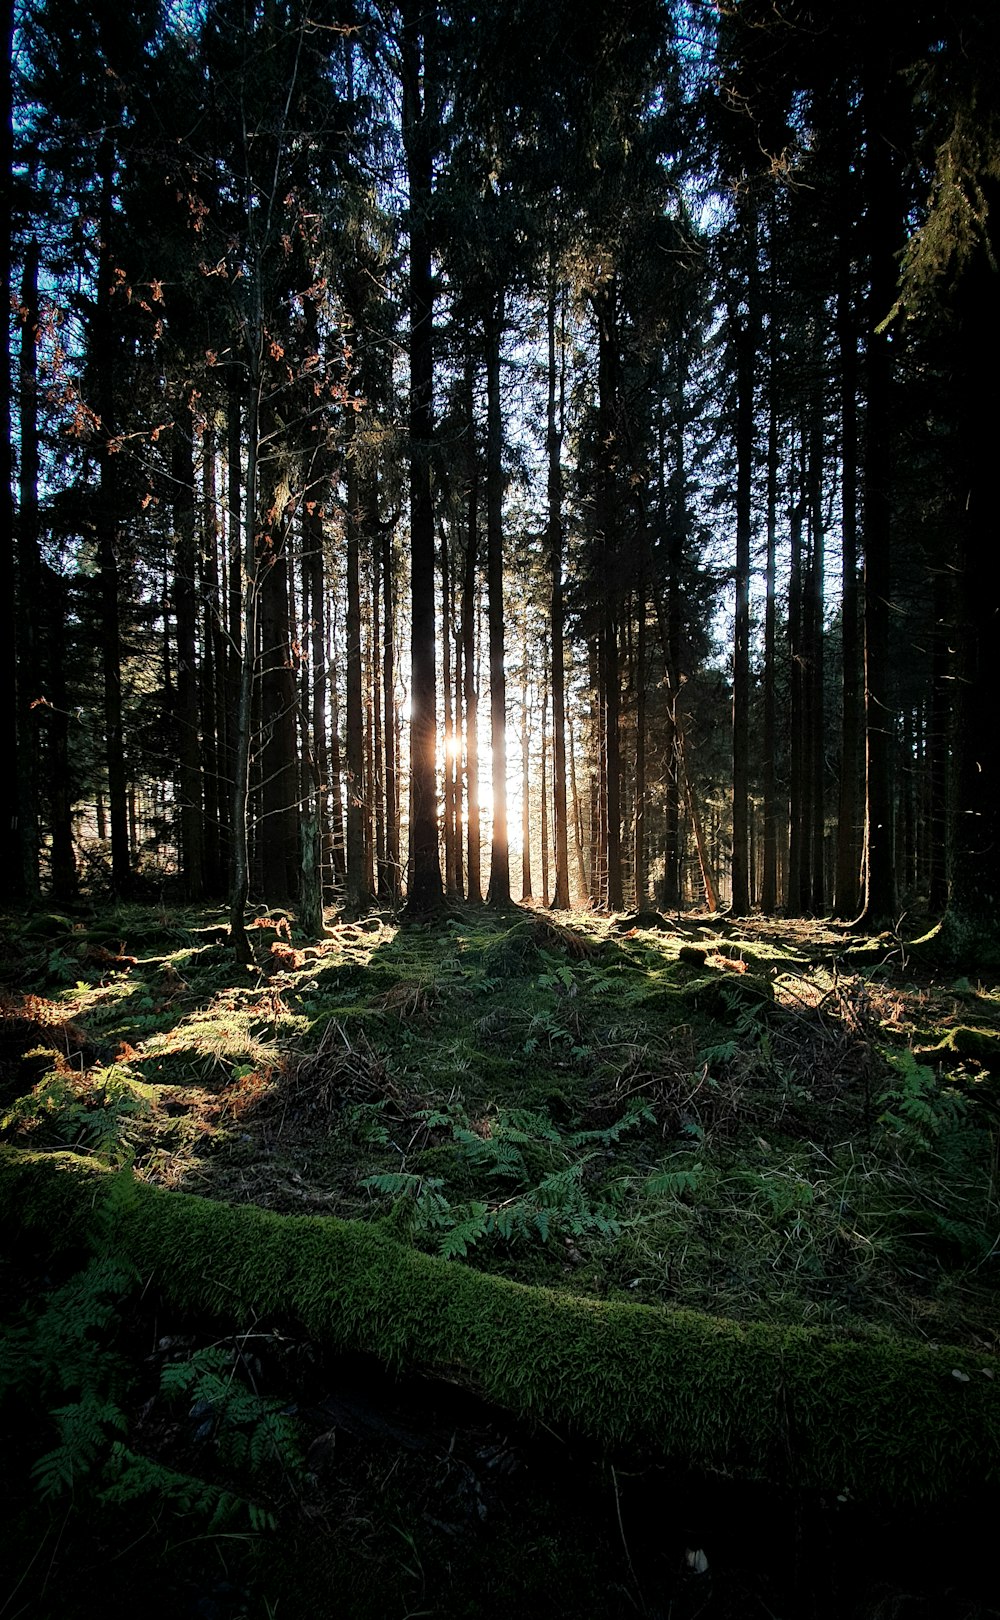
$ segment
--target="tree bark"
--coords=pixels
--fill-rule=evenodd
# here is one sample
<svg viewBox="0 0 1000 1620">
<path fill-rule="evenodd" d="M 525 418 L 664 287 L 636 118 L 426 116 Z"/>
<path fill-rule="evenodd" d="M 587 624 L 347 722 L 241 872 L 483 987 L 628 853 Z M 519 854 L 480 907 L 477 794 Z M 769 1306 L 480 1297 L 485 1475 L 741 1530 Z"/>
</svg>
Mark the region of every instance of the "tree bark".
<svg viewBox="0 0 1000 1620">
<path fill-rule="evenodd" d="M 18 781 L 21 887 L 26 897 L 35 898 L 39 891 L 39 746 L 38 703 L 42 696 L 39 638 L 41 564 L 39 546 L 39 445 L 37 416 L 39 308 L 38 286 L 39 250 L 37 239 L 32 235 L 26 250 L 21 293 L 21 338 L 19 360 L 19 505 L 17 531 L 19 588 L 16 639 L 19 665 L 16 708 L 18 744 L 15 760 L 5 762 L 5 770 L 15 769 Z"/>
<path fill-rule="evenodd" d="M 878 61 L 870 64 L 864 90 L 866 129 L 865 181 L 868 206 L 869 291 L 866 310 L 864 484 L 864 629 L 866 788 L 863 925 L 871 929 L 895 922 L 897 911 L 893 833 L 891 753 L 893 719 L 889 641 L 891 578 L 891 431 L 892 355 L 888 333 L 877 330 L 890 311 L 895 297 L 897 205 L 892 155 L 883 121 L 885 95 Z"/>
<path fill-rule="evenodd" d="M 555 910 L 568 910 L 570 906 L 566 761 L 565 660 L 564 647 L 565 621 L 563 581 L 563 532 L 561 455 L 562 437 L 562 392 L 560 372 L 559 398 L 557 402 L 556 326 L 556 292 L 553 278 L 549 294 L 547 313 L 548 356 L 547 439 L 548 542 L 551 583 L 550 610 L 552 683 L 553 815 L 555 882 L 552 905 Z"/>
<path fill-rule="evenodd" d="M 488 904 L 503 908 L 510 904 L 510 882 L 507 789 L 506 700 L 503 576 L 503 447 L 500 364 L 500 350 L 504 305 L 503 292 L 497 292 L 486 325 L 487 415 L 486 493 L 487 497 L 487 568 L 493 816 Z"/>
<path fill-rule="evenodd" d="M 184 891 L 189 900 L 201 899 L 204 889 L 204 829 L 202 807 L 202 739 L 200 730 L 197 646 L 195 478 L 192 413 L 186 401 L 178 407 L 173 432 L 172 459 L 175 560 L 174 588 L 177 700 L 175 708 L 178 737 L 178 795 L 180 803 L 180 841 Z"/>
<path fill-rule="evenodd" d="M 368 877 L 365 836 L 367 815 L 365 782 L 363 692 L 360 583 L 360 539 L 371 515 L 362 506 L 362 484 L 353 459 L 349 456 L 347 469 L 346 558 L 347 589 L 346 646 L 346 905 L 348 914 L 357 918 L 369 907 L 372 899 Z M 354 414 L 351 410 L 349 424 L 353 426 Z"/>
<path fill-rule="evenodd" d="M 419 0 L 406 0 L 401 7 L 403 26 L 400 39 L 403 89 L 403 135 L 409 192 L 410 528 L 411 551 L 410 814 L 410 850 L 407 913 L 417 918 L 440 909 L 443 904 L 437 805 L 434 522 L 431 481 L 433 426 L 433 286 L 429 224 L 433 187 L 433 63 L 428 34 L 437 19 L 434 4 L 422 10 Z"/>
<path fill-rule="evenodd" d="M 99 423 L 97 452 L 98 472 L 97 545 L 101 610 L 101 644 L 104 697 L 105 746 L 108 782 L 113 890 L 119 898 L 128 892 L 131 874 L 127 811 L 127 786 L 122 705 L 119 551 L 120 539 L 118 482 L 114 457 L 116 386 L 113 324 L 111 304 L 114 275 L 112 243 L 114 151 L 112 136 L 104 135 L 98 149 L 100 247 L 97 294 L 92 333 Z"/>
<path fill-rule="evenodd" d="M 756 232 L 751 228 L 748 232 L 748 309 L 747 318 L 734 320 L 737 397 L 736 443 L 737 471 L 736 508 L 736 552 L 733 687 L 733 798 L 732 915 L 739 917 L 748 915 L 751 903 L 748 858 L 750 660 L 749 655 L 749 590 L 752 516 L 752 488 L 754 453 L 754 369 L 757 357 Z"/>
</svg>

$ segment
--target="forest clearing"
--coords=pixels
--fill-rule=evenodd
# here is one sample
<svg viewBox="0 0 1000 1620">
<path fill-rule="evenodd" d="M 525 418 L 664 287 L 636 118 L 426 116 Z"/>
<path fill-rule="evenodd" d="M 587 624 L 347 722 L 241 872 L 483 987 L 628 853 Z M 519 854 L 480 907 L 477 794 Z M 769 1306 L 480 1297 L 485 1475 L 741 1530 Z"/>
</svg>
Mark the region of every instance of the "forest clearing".
<svg viewBox="0 0 1000 1620">
<path fill-rule="evenodd" d="M 13 1613 L 72 1613 L 77 1562 L 120 1558 L 122 1602 L 138 1572 L 162 1589 L 163 1613 L 491 1614 L 995 1614 L 987 1565 L 916 1556 L 923 1513 L 939 1526 L 997 1497 L 1000 1216 L 997 1176 L 1000 995 L 995 984 L 947 974 L 899 938 L 862 939 L 813 923 L 462 910 L 434 925 L 401 928 L 387 913 L 331 925 L 322 941 L 304 942 L 287 914 L 256 917 L 254 967 L 236 964 L 217 913 L 132 906 L 74 920 L 47 912 L 3 932 L 3 999 L 0 1208 L 6 1233 L 7 1522 L 23 1524 L 7 1563 Z M 931 1607 L 888 1608 L 894 1581 Z"/>
</svg>

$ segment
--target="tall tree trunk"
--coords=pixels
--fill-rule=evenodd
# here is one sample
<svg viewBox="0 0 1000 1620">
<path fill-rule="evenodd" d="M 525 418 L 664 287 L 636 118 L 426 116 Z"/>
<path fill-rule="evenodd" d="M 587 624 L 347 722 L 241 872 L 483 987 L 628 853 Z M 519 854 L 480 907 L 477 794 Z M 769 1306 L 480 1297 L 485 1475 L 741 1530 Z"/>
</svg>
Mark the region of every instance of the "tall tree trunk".
<svg viewBox="0 0 1000 1620">
<path fill-rule="evenodd" d="M 549 841 L 550 835 L 548 805 L 548 756 L 549 746 L 548 723 L 548 692 L 547 683 L 543 689 L 540 776 L 540 845 L 543 906 L 548 907 L 550 903 L 550 860 Z"/>
<path fill-rule="evenodd" d="M 866 404 L 864 452 L 864 638 L 866 766 L 865 877 L 862 921 L 869 928 L 896 921 L 897 905 L 893 837 L 891 757 L 893 715 L 889 642 L 891 579 L 891 432 L 892 356 L 888 334 L 878 329 L 893 306 L 896 278 L 897 191 L 891 150 L 883 123 L 886 96 L 879 62 L 871 62 L 863 92 L 866 115 L 865 178 L 868 206 L 869 293 L 866 314 L 867 333 L 865 359 Z"/>
<path fill-rule="evenodd" d="M 790 516 L 790 552 L 788 630 L 789 654 L 789 846 L 786 894 L 788 911 L 800 916 L 805 908 L 805 874 L 808 857 L 805 842 L 805 820 L 806 776 L 804 752 L 805 720 L 803 606 L 804 601 L 803 580 L 802 533 L 804 513 L 802 503 L 797 499 Z"/>
<path fill-rule="evenodd" d="M 37 415 L 39 306 L 38 291 L 39 251 L 37 239 L 32 235 L 26 250 L 21 289 L 21 339 L 19 361 L 19 505 L 17 530 L 19 578 L 17 637 L 19 668 L 17 704 L 18 747 L 14 761 L 4 761 L 4 771 L 18 770 L 21 889 L 31 899 L 39 893 L 39 839 L 38 702 L 42 695 L 39 641 L 41 565 L 39 547 L 39 448 Z"/>
<path fill-rule="evenodd" d="M 334 884 L 345 883 L 346 875 L 343 787 L 343 770 L 340 717 L 341 713 L 339 680 L 335 676 L 329 683 L 330 709 L 330 864 Z M 338 642 L 335 599 L 327 628 L 328 632 L 327 665 L 328 670 L 336 671 L 338 664 Z"/>
<path fill-rule="evenodd" d="M 232 824 L 237 774 L 236 750 L 239 726 L 243 641 L 244 550 L 242 460 L 242 429 L 244 394 L 243 368 L 233 363 L 229 368 L 226 407 L 226 465 L 227 471 L 226 526 L 227 561 L 226 580 L 226 722 L 225 781 L 228 792 L 227 829 L 227 880 L 232 891 L 234 854 L 236 833 Z"/>
<path fill-rule="evenodd" d="M 928 817 L 929 867 L 928 904 L 932 916 L 940 917 L 946 909 L 948 901 L 948 824 L 951 724 L 951 695 L 955 687 L 952 655 L 950 646 L 954 609 L 950 570 L 940 565 L 935 572 L 933 585 L 934 631 L 932 646 L 932 689 L 927 747 L 930 779 Z"/>
<path fill-rule="evenodd" d="M 825 908 L 825 836 L 824 793 L 825 750 L 824 613 L 824 520 L 822 506 L 823 444 L 822 388 L 813 402 L 809 467 L 811 552 L 811 631 L 809 661 L 810 683 L 810 728 L 807 740 L 811 778 L 810 804 L 811 814 L 811 879 L 809 906 L 814 915 L 822 915 Z"/>
<path fill-rule="evenodd" d="M 131 877 L 127 811 L 127 783 L 122 706 L 119 547 L 119 494 L 114 455 L 115 419 L 115 358 L 111 304 L 115 275 L 112 247 L 114 148 L 111 135 L 103 136 L 98 152 L 100 250 L 97 293 L 92 332 L 92 349 L 95 365 L 99 425 L 97 456 L 98 466 L 97 546 L 101 610 L 101 638 L 106 756 L 111 837 L 112 887 L 119 897 L 127 892 Z"/>
<path fill-rule="evenodd" d="M 736 319 L 734 333 L 737 391 L 736 455 L 737 459 L 735 613 L 733 683 L 733 838 L 731 910 L 734 916 L 743 917 L 750 911 L 748 848 L 750 670 L 749 649 L 749 591 L 752 513 L 752 488 L 754 449 L 754 370 L 758 350 L 756 312 L 756 232 L 750 228 L 748 251 L 753 257 L 748 269 L 748 314 L 745 319 Z"/>
<path fill-rule="evenodd" d="M 367 818 L 365 781 L 360 581 L 360 535 L 369 524 L 371 515 L 363 506 L 362 484 L 353 457 L 349 457 L 347 470 L 346 559 L 347 586 L 346 649 L 346 759 L 347 781 L 346 850 L 346 903 L 348 914 L 357 918 L 369 907 L 372 899 L 367 872 L 365 831 Z M 353 426 L 353 410 L 349 418 Z"/>
<path fill-rule="evenodd" d="M 501 403 L 500 350 L 504 305 L 503 293 L 497 291 L 486 326 L 487 423 L 486 491 L 487 495 L 487 571 L 489 650 L 491 698 L 491 747 L 493 803 L 493 822 L 488 903 L 501 908 L 510 904 L 509 844 L 508 834 L 505 651 L 504 647 L 502 407 Z"/>
<path fill-rule="evenodd" d="M 437 21 L 434 3 L 422 9 L 420 0 L 403 0 L 401 46 L 403 102 L 403 133 L 409 194 L 410 522 L 411 551 L 410 814 L 410 872 L 407 911 L 416 918 L 440 909 L 443 903 L 437 807 L 436 751 L 435 572 L 431 460 L 433 433 L 433 284 L 429 224 L 433 187 L 433 62 L 429 32 Z"/>
<path fill-rule="evenodd" d="M 773 915 L 778 905 L 778 851 L 780 814 L 777 789 L 776 592 L 776 555 L 779 445 L 777 408 L 778 382 L 776 372 L 778 352 L 777 328 L 772 314 L 768 380 L 769 397 L 768 418 L 764 652 L 763 735 L 763 841 L 760 904 L 763 915 Z"/>
<path fill-rule="evenodd" d="M 583 821 L 583 813 L 577 778 L 576 750 L 571 710 L 567 714 L 567 735 L 570 783 L 573 813 L 573 829 L 580 899 L 586 903 L 590 897 L 585 848 Z"/>
<path fill-rule="evenodd" d="M 559 374 L 559 388 L 557 401 L 556 291 L 554 275 L 550 285 L 547 313 L 548 356 L 547 439 L 548 542 L 551 583 L 550 610 L 551 640 L 553 768 L 553 821 L 555 868 L 555 885 L 551 905 L 558 910 L 568 910 L 570 906 L 566 766 L 566 741 L 563 564 L 562 470 L 561 465 L 562 429 L 562 368 Z"/>
<path fill-rule="evenodd" d="M 227 652 L 223 623 L 222 585 L 225 559 L 220 550 L 222 531 L 218 518 L 216 425 L 213 419 L 206 428 L 203 447 L 203 574 L 205 605 L 204 639 L 207 680 L 203 686 L 203 709 L 210 717 L 206 729 L 209 739 L 204 774 L 206 805 L 205 842 L 205 876 L 208 889 L 215 896 L 224 894 L 228 828 L 228 809 L 224 787 L 228 747 L 226 694 Z"/>
<path fill-rule="evenodd" d="M 451 616 L 454 662 L 454 687 L 453 740 L 451 760 L 455 838 L 455 883 L 457 896 L 464 895 L 464 855 L 463 846 L 464 800 L 462 758 L 464 731 L 464 693 L 462 640 L 459 625 L 461 593 L 456 562 L 452 572 Z"/>
<path fill-rule="evenodd" d="M 522 643 L 521 758 L 522 774 L 522 900 L 533 899 L 531 856 L 530 778 L 529 688 L 527 622 L 525 618 Z"/>
<path fill-rule="evenodd" d="M 5 326 L 8 335 L 0 381 L 0 488 L 7 518 L 4 528 L 8 539 L 0 538 L 0 755 L 5 765 L 0 777 L 0 897 L 15 898 L 23 893 L 23 871 L 18 825 L 19 815 L 18 788 L 21 772 L 18 731 L 18 656 L 14 536 L 17 531 L 13 502 L 11 407 L 10 320 Z M 0 137 L 4 143 L 0 169 L 5 178 L 3 209 L 5 215 L 0 236 L 0 284 L 6 298 L 11 288 L 11 179 L 13 155 L 12 104 L 14 11 L 13 0 L 8 0 L 3 9 L 4 71 L 0 79 L 3 106 L 0 110 Z"/>
<path fill-rule="evenodd" d="M 841 441 L 840 449 L 841 497 L 842 606 L 841 611 L 842 665 L 841 686 L 842 705 L 841 756 L 834 914 L 843 920 L 856 916 L 860 905 L 862 828 L 860 812 L 861 752 L 860 670 L 861 652 L 859 613 L 857 513 L 858 505 L 858 436 L 857 403 L 858 377 L 856 315 L 852 290 L 852 259 L 855 244 L 850 228 L 851 210 L 849 199 L 844 198 L 838 247 L 836 316 L 840 366 Z M 849 172 L 841 178 L 845 192 L 851 183 Z"/>
<path fill-rule="evenodd" d="M 384 897 L 390 905 L 398 905 L 401 885 L 396 759 L 395 640 L 394 608 L 395 596 L 392 550 L 392 524 L 384 523 L 380 531 L 384 623 L 382 669 L 384 726 L 384 776 L 386 853 L 384 877 Z"/>
<path fill-rule="evenodd" d="M 635 903 L 638 912 L 644 908 L 648 899 L 648 875 L 646 851 L 646 592 L 645 570 L 642 566 L 639 579 L 636 660 L 636 750 L 635 773 L 634 854 Z"/>
<path fill-rule="evenodd" d="M 468 431 L 471 441 L 471 473 L 468 492 L 468 522 L 462 602 L 462 629 L 466 722 L 466 761 L 468 817 L 467 845 L 468 855 L 468 900 L 476 905 L 482 902 L 478 727 L 478 687 L 476 667 L 476 575 L 478 552 L 478 493 L 479 485 L 472 400 L 472 374 L 467 379 L 468 413 Z"/>
<path fill-rule="evenodd" d="M 444 775 L 445 891 L 449 898 L 459 898 L 458 862 L 461 831 L 458 821 L 455 766 L 456 756 L 456 736 L 452 679 L 452 615 L 450 559 L 447 532 L 443 528 L 441 538 L 442 670 L 445 733 Z"/>
<path fill-rule="evenodd" d="M 598 670 L 599 707 L 602 715 L 600 816 L 602 831 L 602 901 L 613 913 L 623 910 L 624 902 L 621 855 L 621 804 L 620 675 L 616 604 L 620 597 L 618 571 L 620 565 L 619 502 L 617 482 L 618 422 L 616 285 L 613 281 L 598 299 L 598 435 L 599 451 L 597 517 L 600 575 Z"/>
<path fill-rule="evenodd" d="M 296 766 L 296 696 L 289 617 L 289 523 L 286 513 L 288 490 L 282 482 L 271 494 L 261 557 L 261 813 L 262 879 L 268 904 L 287 901 L 297 894 L 299 853 L 298 805 L 298 772 Z"/>
<path fill-rule="evenodd" d="M 178 739 L 178 794 L 180 802 L 180 844 L 185 893 L 190 900 L 201 899 L 204 889 L 204 829 L 202 807 L 202 739 L 200 733 L 197 645 L 195 474 L 192 413 L 186 402 L 178 408 L 173 433 L 172 461 L 175 546 L 174 604 L 176 627 L 177 704 L 175 709 Z"/>
<path fill-rule="evenodd" d="M 65 669 L 64 652 L 67 618 L 67 588 L 65 580 L 53 570 L 45 570 L 45 586 L 43 597 L 48 627 L 51 709 L 47 711 L 48 729 L 48 754 L 50 770 L 51 862 L 52 898 L 59 903 L 72 900 L 78 892 L 78 880 L 73 843 L 72 807 L 73 791 L 69 751 L 69 730 L 70 708 Z"/>
<path fill-rule="evenodd" d="M 259 587 L 257 518 L 264 325 L 260 309 L 260 288 L 254 288 L 254 338 L 247 357 L 246 426 L 246 485 L 242 507 L 243 529 L 243 553 L 241 559 L 232 548 L 230 562 L 230 610 L 232 614 L 234 590 L 238 593 L 239 609 L 236 638 L 238 683 L 234 718 L 232 836 L 229 913 L 231 942 L 238 961 L 249 963 L 254 960 L 244 921 L 250 881 L 249 827 L 251 742 L 253 721 Z M 238 405 L 234 413 L 232 399 L 239 396 L 234 388 L 230 406 L 230 521 L 232 526 L 234 511 L 232 484 L 234 447 L 231 426 L 241 415 Z"/>
</svg>

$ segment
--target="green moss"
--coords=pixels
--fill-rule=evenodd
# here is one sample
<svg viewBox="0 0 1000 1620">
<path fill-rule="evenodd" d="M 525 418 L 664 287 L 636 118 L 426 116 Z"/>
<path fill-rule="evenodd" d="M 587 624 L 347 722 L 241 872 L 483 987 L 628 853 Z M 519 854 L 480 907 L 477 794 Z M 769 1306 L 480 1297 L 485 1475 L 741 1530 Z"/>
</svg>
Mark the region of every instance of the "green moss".
<svg viewBox="0 0 1000 1620">
<path fill-rule="evenodd" d="M 373 1352 L 389 1365 L 420 1364 L 465 1381 L 514 1412 L 577 1429 L 600 1443 L 637 1442 L 692 1466 L 745 1473 L 870 1497 L 933 1499 L 972 1484 L 1000 1481 L 1000 1390 L 989 1359 L 965 1350 L 912 1343 L 888 1336 L 838 1341 L 806 1327 L 736 1323 L 693 1312 L 587 1299 L 523 1285 L 423 1255 L 365 1224 L 228 1206 L 109 1177 L 99 1166 L 66 1154 L 38 1156 L 3 1148 L 0 1152 L 0 1220 L 7 1227 L 42 1234 L 52 1250 L 86 1244 L 102 1219 L 115 1247 L 179 1309 L 294 1321 L 324 1346 Z"/>
<path fill-rule="evenodd" d="M 954 1053 L 962 1059 L 971 1059 L 992 1070 L 1000 1070 L 1000 1036 L 996 1032 L 965 1026 L 955 1026 L 940 1043 L 938 1050 Z"/>
<path fill-rule="evenodd" d="M 683 991 L 683 1000 L 688 1008 L 701 1014 L 719 1018 L 731 1018 L 741 1010 L 761 1011 L 774 1003 L 774 990 L 770 982 L 749 974 L 731 973 L 721 970 L 707 978 L 700 978 Z"/>
</svg>

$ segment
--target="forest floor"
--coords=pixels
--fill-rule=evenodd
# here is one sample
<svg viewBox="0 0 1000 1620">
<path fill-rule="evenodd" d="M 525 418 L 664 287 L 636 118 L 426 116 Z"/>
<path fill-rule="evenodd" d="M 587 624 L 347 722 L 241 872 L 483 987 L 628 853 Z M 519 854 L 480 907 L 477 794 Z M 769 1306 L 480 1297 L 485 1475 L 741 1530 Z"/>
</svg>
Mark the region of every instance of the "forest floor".
<svg viewBox="0 0 1000 1620">
<path fill-rule="evenodd" d="M 946 973 L 894 935 L 864 940 L 824 923 L 683 917 L 459 911 L 436 925 L 400 927 L 388 913 L 331 925 L 324 941 L 305 944 L 283 913 L 256 919 L 254 966 L 235 965 L 220 912 L 125 905 L 72 917 L 46 912 L 4 922 L 0 938 L 0 1132 L 16 1148 L 93 1155 L 149 1184 L 237 1204 L 362 1220 L 455 1263 L 578 1296 L 685 1307 L 744 1322 L 808 1323 L 845 1337 L 889 1332 L 917 1341 L 1000 1351 L 1000 986 Z M 113 1315 L 133 1363 L 143 1334 L 139 1386 L 104 1423 L 184 1478 L 205 1476 L 217 1494 L 186 1585 L 175 1572 L 163 1587 L 171 1613 L 229 1620 L 285 1613 L 236 1559 L 295 1517 L 299 1565 L 303 1525 L 341 1595 L 319 1614 L 785 1615 L 1000 1615 L 968 1563 L 913 1572 L 920 1534 L 891 1555 L 884 1525 L 827 1502 L 793 1506 L 757 1484 L 680 1477 L 656 1460 L 608 1460 L 553 1434 L 530 1434 L 462 1392 L 390 1378 L 360 1360 L 332 1366 L 274 1322 L 224 1334 L 215 1323 L 155 1320 L 122 1282 Z M 59 1404 L 80 1391 L 60 1380 L 34 1393 L 40 1418 L 16 1446 L 51 1515 L 28 1569 L 12 1568 L 5 1615 L 73 1613 L 66 1584 L 80 1545 L 67 1526 L 104 1432 L 74 1461 Z M 6 1259 L 7 1281 L 33 1300 L 23 1315 L 4 1309 L 9 1343 L 35 1353 L 76 1282 L 16 1250 Z M 256 1517 L 222 1533 L 219 1492 L 264 1432 L 281 1468 L 255 1482 Z M 100 1548 L 126 1572 L 158 1557 L 145 1531 L 134 1547 Z M 112 1332 L 97 1310 L 93 1339 Z M 216 1443 L 228 1423 L 231 1457 Z"/>
</svg>

